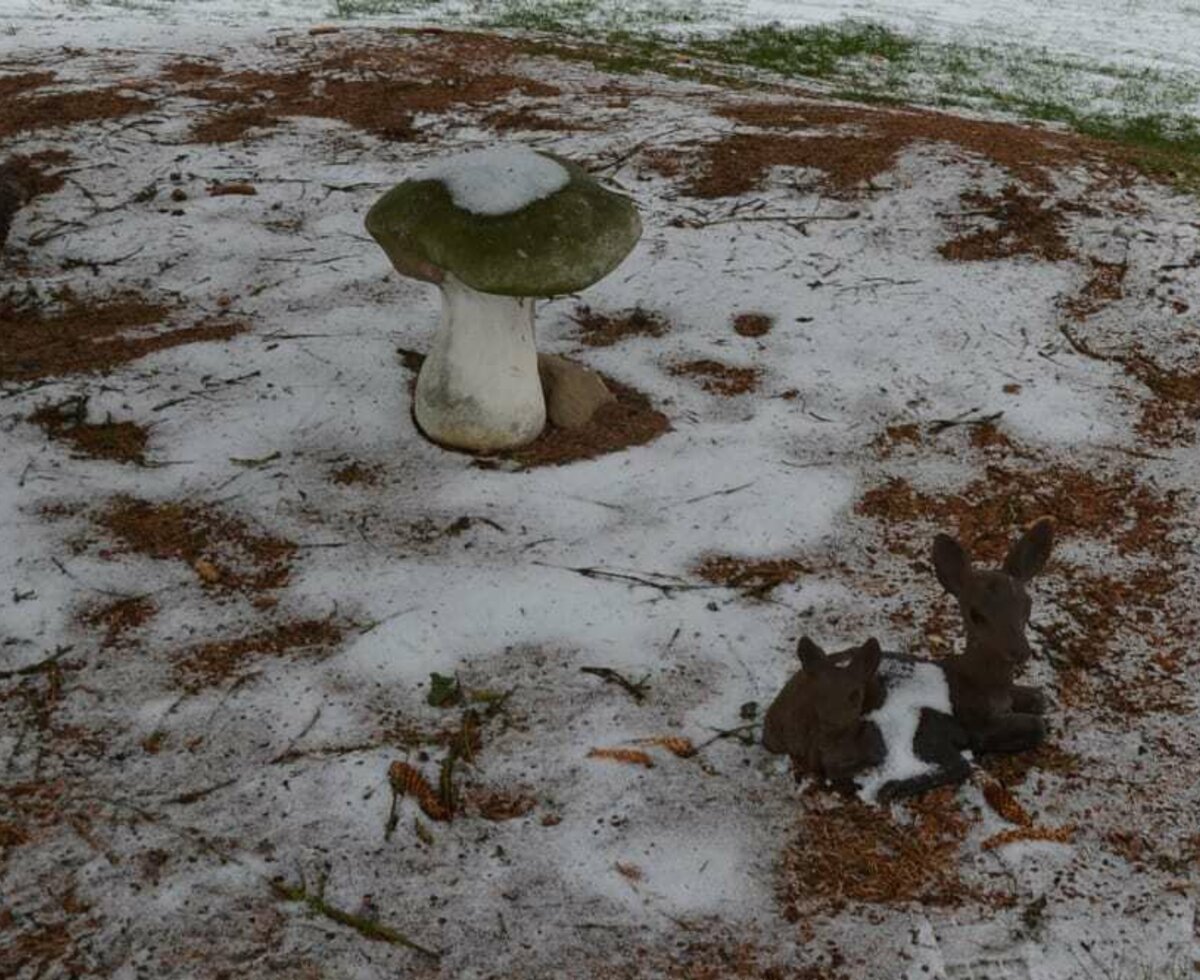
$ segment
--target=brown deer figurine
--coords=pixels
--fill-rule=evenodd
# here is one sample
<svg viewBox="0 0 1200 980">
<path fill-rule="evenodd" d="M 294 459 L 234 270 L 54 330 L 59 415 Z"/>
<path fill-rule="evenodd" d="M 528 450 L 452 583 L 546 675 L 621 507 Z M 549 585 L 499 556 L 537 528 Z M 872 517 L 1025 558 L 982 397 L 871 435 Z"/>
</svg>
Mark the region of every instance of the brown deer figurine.
<svg viewBox="0 0 1200 980">
<path fill-rule="evenodd" d="M 1019 752 L 1035 747 L 1044 740 L 1046 699 L 1038 689 L 1013 683 L 1016 673 L 1032 656 L 1025 634 L 1032 604 L 1025 585 L 1044 568 L 1053 546 L 1054 526 L 1051 518 L 1040 518 L 1011 547 L 1000 571 L 974 569 L 965 548 L 949 535 L 939 534 L 933 544 L 933 563 L 939 582 L 958 600 L 967 636 L 964 653 L 941 662 L 947 677 L 954 716 L 965 729 L 976 752 Z"/>
<path fill-rule="evenodd" d="M 853 774 L 882 762 L 885 750 L 877 728 L 863 720 L 863 714 L 881 700 L 876 675 L 882 654 L 878 641 L 871 639 L 860 646 L 829 655 L 806 636 L 799 641 L 797 652 L 803 666 L 786 684 L 765 714 L 762 743 L 770 752 L 792 756 L 797 774 L 811 774 L 835 784 L 848 785 Z"/>
</svg>

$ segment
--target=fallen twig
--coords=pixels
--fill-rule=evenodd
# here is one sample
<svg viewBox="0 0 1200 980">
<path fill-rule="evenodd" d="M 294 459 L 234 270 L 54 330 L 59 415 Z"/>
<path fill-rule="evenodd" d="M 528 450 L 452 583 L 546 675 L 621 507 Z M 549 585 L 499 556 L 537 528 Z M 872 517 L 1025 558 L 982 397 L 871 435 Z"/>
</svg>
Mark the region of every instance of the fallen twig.
<svg viewBox="0 0 1200 980">
<path fill-rule="evenodd" d="M 669 596 L 674 591 L 693 591 L 711 589 L 717 587 L 709 584 L 690 583 L 667 575 L 656 576 L 668 581 L 656 581 L 645 577 L 588 566 L 578 567 L 557 565 L 545 562 L 536 561 L 532 564 L 573 572 L 592 579 L 618 581 L 656 589 Z"/>
<path fill-rule="evenodd" d="M 303 903 L 312 911 L 339 924 L 353 929 L 366 939 L 385 942 L 414 950 L 435 959 L 440 959 L 441 953 L 423 946 L 397 931 L 365 917 L 350 913 L 329 904 L 322 896 L 310 894 L 303 884 L 290 886 L 279 880 L 270 880 L 270 886 L 276 897 L 284 901 Z"/>
<path fill-rule="evenodd" d="M 235 777 L 205 788 L 182 793 L 163 802 L 171 804 L 190 804 L 195 803 L 213 793 L 233 785 L 239 780 Z"/>
<path fill-rule="evenodd" d="M 730 738 L 737 737 L 745 741 L 745 737 L 741 734 L 759 726 L 757 722 L 752 722 L 729 729 L 717 730 L 715 735 L 700 744 L 695 746 L 696 753 L 719 740 Z"/>
<path fill-rule="evenodd" d="M 950 428 L 958 426 L 977 426 L 990 424 L 1001 418 L 1005 412 L 1001 410 L 987 415 L 974 418 L 968 418 L 979 409 L 972 409 L 950 419 L 934 419 L 927 425 L 931 434 L 937 434 Z"/>
<path fill-rule="evenodd" d="M 650 674 L 647 674 L 637 681 L 632 681 L 619 672 L 610 668 L 585 666 L 580 668 L 581 672 L 596 676 L 610 683 L 616 684 L 625 690 L 639 703 L 646 699 L 648 692 L 647 680 Z"/>
<path fill-rule="evenodd" d="M 0 671 L 0 680 L 21 676 L 29 676 L 40 673 L 52 671 L 57 667 L 57 661 L 74 649 L 73 645 L 57 647 L 54 653 L 41 661 L 14 670 Z"/>
</svg>

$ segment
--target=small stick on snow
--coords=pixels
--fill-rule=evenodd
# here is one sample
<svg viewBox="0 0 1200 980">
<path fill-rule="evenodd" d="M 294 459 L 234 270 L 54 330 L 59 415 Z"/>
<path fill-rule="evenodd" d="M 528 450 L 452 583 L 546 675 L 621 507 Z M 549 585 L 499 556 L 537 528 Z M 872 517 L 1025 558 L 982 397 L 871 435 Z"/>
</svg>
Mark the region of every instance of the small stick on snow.
<svg viewBox="0 0 1200 980">
<path fill-rule="evenodd" d="M 633 697 L 636 702 L 641 703 L 647 695 L 648 686 L 646 682 L 649 676 L 648 674 L 638 681 L 631 681 L 616 670 L 604 667 L 593 667 L 585 666 L 580 668 L 581 672 L 596 676 L 610 683 L 616 684 L 624 689 Z"/>
</svg>

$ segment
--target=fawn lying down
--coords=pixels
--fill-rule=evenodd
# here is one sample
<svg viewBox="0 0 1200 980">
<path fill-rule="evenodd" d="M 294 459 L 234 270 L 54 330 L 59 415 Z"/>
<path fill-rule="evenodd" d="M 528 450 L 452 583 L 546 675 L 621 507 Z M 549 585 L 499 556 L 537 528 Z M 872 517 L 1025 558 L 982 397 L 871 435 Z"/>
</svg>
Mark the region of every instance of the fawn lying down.
<svg viewBox="0 0 1200 980">
<path fill-rule="evenodd" d="M 1016 671 L 1032 655 L 1025 634 L 1031 603 L 1024 585 L 1046 565 L 1053 543 L 1053 523 L 1045 517 L 1034 524 L 1013 544 L 1000 571 L 975 570 L 964 548 L 950 536 L 938 535 L 932 551 L 938 581 L 958 599 L 967 635 L 965 652 L 934 664 L 901 654 L 883 653 L 876 639 L 829 656 L 806 636 L 797 649 L 803 668 L 793 675 L 767 711 L 762 742 L 769 751 L 791 755 L 798 775 L 809 774 L 846 787 L 854 776 L 877 769 L 862 782 L 873 797 L 887 800 L 965 778 L 970 768 L 961 753 L 967 746 L 979 752 L 1017 752 L 1035 747 L 1045 738 L 1045 698 L 1037 689 L 1013 683 Z M 889 737 L 910 740 L 911 744 L 887 744 L 881 725 Z"/>
</svg>

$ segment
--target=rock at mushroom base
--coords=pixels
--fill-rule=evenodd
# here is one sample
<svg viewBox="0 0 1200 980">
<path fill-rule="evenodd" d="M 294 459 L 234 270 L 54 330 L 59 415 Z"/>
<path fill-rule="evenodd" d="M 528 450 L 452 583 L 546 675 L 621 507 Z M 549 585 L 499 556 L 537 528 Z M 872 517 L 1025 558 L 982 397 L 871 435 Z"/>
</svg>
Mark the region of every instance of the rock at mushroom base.
<svg viewBox="0 0 1200 980">
<path fill-rule="evenodd" d="M 632 202 L 599 186 L 584 170 L 565 160 L 519 148 L 474 152 L 442 162 L 416 178 L 398 185 L 380 199 L 367 216 L 366 225 L 401 274 L 439 285 L 443 299 L 442 319 L 417 382 L 414 413 L 421 430 L 436 442 L 477 452 L 515 448 L 537 438 L 547 415 L 533 333 L 534 299 L 583 289 L 609 273 L 625 258 L 640 236 L 641 224 Z"/>
<path fill-rule="evenodd" d="M 546 412 L 551 424 L 558 428 L 574 430 L 586 427 L 600 407 L 616 400 L 599 374 L 560 356 L 545 354 L 538 354 L 538 367 L 546 403 Z"/>
</svg>

